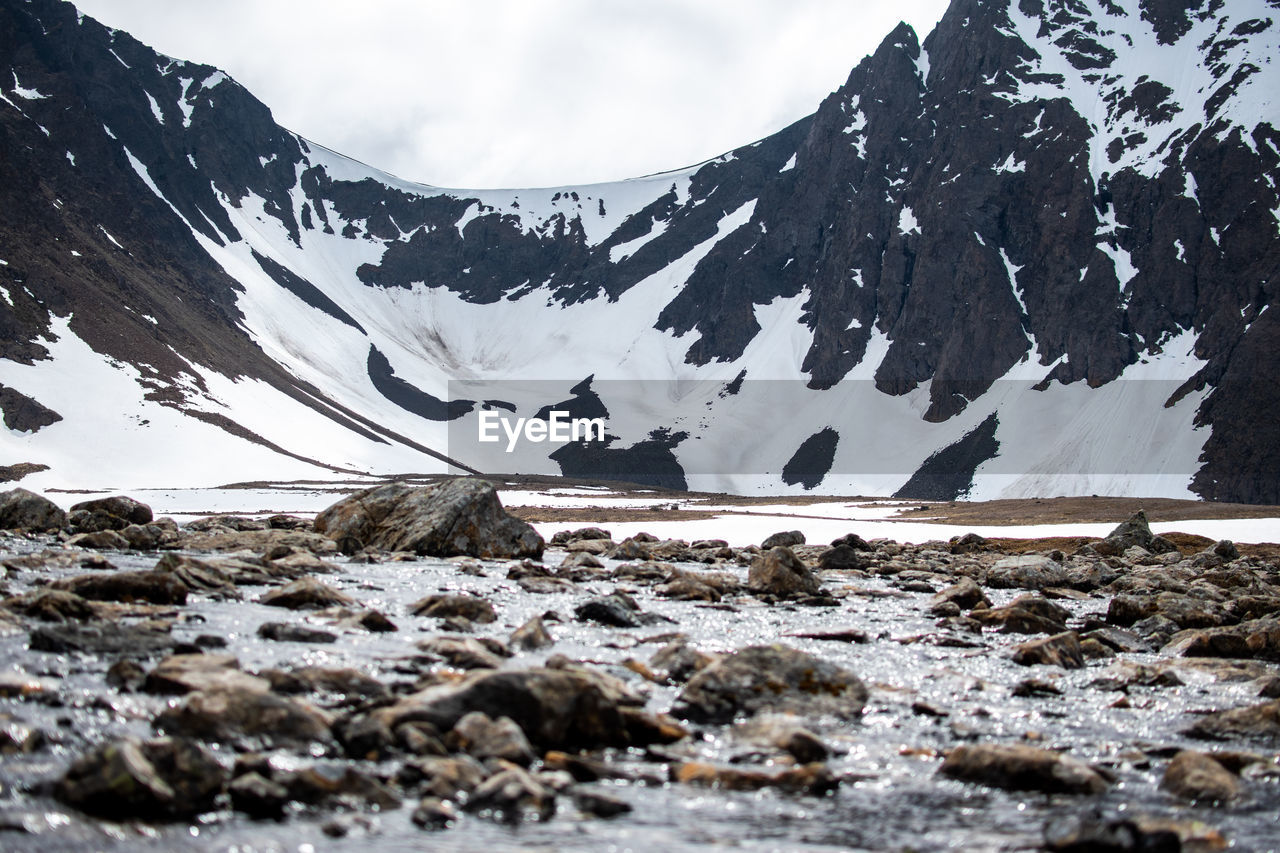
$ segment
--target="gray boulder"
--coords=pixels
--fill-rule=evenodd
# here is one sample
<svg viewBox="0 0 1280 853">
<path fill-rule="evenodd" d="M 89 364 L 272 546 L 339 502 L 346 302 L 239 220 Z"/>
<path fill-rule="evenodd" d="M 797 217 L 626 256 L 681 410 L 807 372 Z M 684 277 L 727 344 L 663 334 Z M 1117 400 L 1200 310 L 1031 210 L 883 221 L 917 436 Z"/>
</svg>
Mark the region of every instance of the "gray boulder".
<svg viewBox="0 0 1280 853">
<path fill-rule="evenodd" d="M 1067 572 L 1062 564 L 1045 556 L 1035 555 L 1004 557 L 991 566 L 987 579 L 987 585 L 994 588 L 1018 588 L 1036 590 L 1064 585 L 1067 580 Z"/>
<path fill-rule="evenodd" d="M 615 680 L 582 667 L 571 671 L 539 668 L 520 671 L 486 671 L 461 682 L 435 685 L 373 712 L 373 716 L 393 731 L 407 722 L 426 721 L 442 732 L 452 730 L 465 715 L 478 710 L 493 719 L 509 716 L 534 746 L 543 749 L 571 749 L 639 745 L 636 735 L 640 730 L 630 719 L 644 702 L 641 696 L 622 692 Z"/>
<path fill-rule="evenodd" d="M 671 708 L 673 716 L 699 723 L 727 723 L 739 716 L 751 716 L 762 711 L 774 711 L 816 716 L 828 715 L 848 720 L 859 718 L 868 697 L 868 689 L 854 673 L 810 654 L 779 644 L 743 648 L 708 665 L 691 678 Z"/>
<path fill-rule="evenodd" d="M 16 488 L 0 494 L 0 529 L 22 529 L 34 531 L 58 531 L 67 525 L 67 514 L 55 504 L 42 496 L 21 488 Z"/>
<path fill-rule="evenodd" d="M 748 573 L 748 588 L 753 592 L 785 597 L 800 595 L 814 595 L 820 592 L 820 584 L 816 576 L 788 547 L 778 546 L 760 554 L 751 563 Z"/>
<path fill-rule="evenodd" d="M 147 525 L 153 521 L 153 513 L 149 506 L 126 496 L 113 496 L 77 503 L 71 507 L 68 516 L 68 524 L 72 531 L 78 533 L 95 533 L 103 531 L 120 531 L 131 525 Z"/>
<path fill-rule="evenodd" d="M 1083 762 L 1051 750 L 1020 744 L 976 744 L 960 746 L 950 752 L 938 772 L 951 778 L 1014 791 L 1038 791 L 1048 793 L 1100 794 L 1110 786 L 1105 778 Z"/>
<path fill-rule="evenodd" d="M 528 524 L 509 515 L 503 508 L 492 485 L 486 481 L 469 478 L 459 478 L 423 487 L 412 487 L 398 482 L 360 492 L 334 504 L 319 515 L 314 523 L 316 531 L 336 541 L 345 552 L 353 553 L 369 546 L 392 551 L 411 551 L 421 555 L 443 557 L 466 555 L 489 559 L 541 557 L 545 544 L 541 536 Z"/>
<path fill-rule="evenodd" d="M 209 810 L 226 785 L 227 772 L 211 753 L 195 743 L 179 738 L 160 738 L 143 741 L 136 738 L 125 738 L 101 745 L 74 761 L 55 787 L 56 796 L 67 804 L 82 811 L 116 820 L 129 819 L 174 819 L 185 818 Z"/>
</svg>

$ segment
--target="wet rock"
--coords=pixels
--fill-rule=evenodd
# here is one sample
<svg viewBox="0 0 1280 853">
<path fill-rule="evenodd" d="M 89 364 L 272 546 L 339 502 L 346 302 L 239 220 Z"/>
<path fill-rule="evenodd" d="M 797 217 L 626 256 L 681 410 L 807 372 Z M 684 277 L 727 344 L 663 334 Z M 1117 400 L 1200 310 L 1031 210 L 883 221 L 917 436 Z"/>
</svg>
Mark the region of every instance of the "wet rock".
<svg viewBox="0 0 1280 853">
<path fill-rule="evenodd" d="M 987 585 L 994 588 L 1016 588 L 1036 590 L 1066 585 L 1068 578 L 1067 572 L 1062 564 L 1046 556 L 1036 555 L 1022 555 L 1002 558 L 992 565 L 987 576 Z"/>
<path fill-rule="evenodd" d="M 788 547 L 776 547 L 762 553 L 753 560 L 748 570 L 748 589 L 755 593 L 773 595 L 781 598 L 802 595 L 815 595 L 821 591 L 820 583 L 812 571 L 808 569 Z"/>
<path fill-rule="evenodd" d="M 209 741 L 232 742 L 251 739 L 267 747 L 302 745 L 331 742 L 330 718 L 323 712 L 305 703 L 274 694 L 242 689 L 192 692 L 180 703 L 161 712 L 152 723 L 158 731 Z"/>
<path fill-rule="evenodd" d="M 760 545 L 761 550 L 766 552 L 775 547 L 784 546 L 788 547 L 805 544 L 806 538 L 802 531 L 794 530 L 793 531 L 777 532 L 767 537 Z"/>
<path fill-rule="evenodd" d="M 1014 696 L 1023 697 L 1061 696 L 1063 691 L 1053 683 L 1038 679 L 1025 679 L 1016 684 L 1010 693 Z"/>
<path fill-rule="evenodd" d="M 523 591 L 533 594 L 577 593 L 579 589 L 570 581 L 562 578 L 543 576 L 527 576 L 519 579 L 518 583 Z"/>
<path fill-rule="evenodd" d="M 1067 631 L 1044 639 L 1032 641 L 1018 645 L 1015 649 L 1013 659 L 1015 663 L 1026 666 L 1041 664 L 1061 667 L 1065 669 L 1084 668 L 1084 659 L 1078 634 L 1073 631 Z"/>
<path fill-rule="evenodd" d="M 92 574 L 59 580 L 51 584 L 49 588 L 69 591 L 87 600 L 129 602 L 181 605 L 187 603 L 188 587 L 171 573 L 155 571 L 126 571 L 107 574 Z"/>
<path fill-rule="evenodd" d="M 432 618 L 463 618 L 473 622 L 485 624 L 496 621 L 497 615 L 492 604 L 480 597 L 466 594 L 436 594 L 422 598 L 410 606 L 410 612 L 414 615 Z"/>
<path fill-rule="evenodd" d="M 957 616 L 959 611 L 971 609 L 980 604 L 990 607 L 991 602 L 974 579 L 967 577 L 963 577 L 954 584 L 940 591 L 929 602 L 929 610 L 936 615 L 949 615 L 936 612 L 946 603 L 952 603 L 958 607 Z"/>
<path fill-rule="evenodd" d="M 1008 790 L 1053 793 L 1100 794 L 1110 785 L 1103 776 L 1079 760 L 1048 750 L 1025 745 L 975 744 L 958 746 L 949 753 L 938 772 L 951 778 Z"/>
<path fill-rule="evenodd" d="M 624 800 L 595 791 L 583 789 L 577 789 L 572 792 L 572 798 L 575 806 L 583 813 L 602 818 L 612 818 L 632 811 L 633 807 Z"/>
<path fill-rule="evenodd" d="M 844 719 L 858 719 L 869 694 L 865 685 L 851 672 L 807 653 L 777 644 L 744 648 L 720 659 L 701 670 L 690 680 L 672 706 L 672 715 L 698 723 L 728 723 L 739 715 L 750 716 L 763 711 L 781 711 L 818 716 L 827 714 Z"/>
<path fill-rule="evenodd" d="M 792 715 L 762 714 L 734 728 L 733 735 L 748 742 L 781 750 L 789 754 L 803 765 L 826 761 L 830 756 L 830 749 L 817 735 L 801 726 Z"/>
<path fill-rule="evenodd" d="M 554 640 L 547 630 L 541 617 L 535 616 L 516 629 L 509 638 L 509 644 L 513 648 L 530 651 L 546 648 L 554 644 Z"/>
<path fill-rule="evenodd" d="M 269 682 L 273 692 L 291 694 L 313 693 L 334 694 L 353 699 L 380 700 L 390 695 L 388 688 L 375 678 L 355 668 L 341 667 L 304 666 L 288 670 L 270 669 L 261 670 L 258 675 Z"/>
<path fill-rule="evenodd" d="M 63 529 L 67 523 L 67 514 L 55 504 L 42 496 L 22 488 L 16 488 L 0 494 L 0 529 L 51 532 Z"/>
<path fill-rule="evenodd" d="M 100 531 L 75 534 L 66 541 L 66 545 L 70 547 L 100 550 L 124 550 L 130 547 L 128 540 L 114 530 L 104 530 Z"/>
<path fill-rule="evenodd" d="M 1150 650 L 1138 633 L 1110 626 L 1103 626 L 1094 629 L 1082 635 L 1082 641 L 1094 640 L 1118 652 L 1132 653 Z"/>
<path fill-rule="evenodd" d="M 103 531 L 119 531 L 131 525 L 145 525 L 152 522 L 153 514 L 150 507 L 126 496 L 113 496 L 73 504 L 68 513 L 68 527 L 74 533 L 95 533 Z"/>
<path fill-rule="evenodd" d="M 448 800 L 455 800 L 467 795 L 483 782 L 487 774 L 484 767 L 472 757 L 464 755 L 449 757 L 429 757 L 413 759 L 406 762 L 397 774 L 396 780 L 402 787 L 419 790 L 426 795 Z"/>
<path fill-rule="evenodd" d="M 838 787 L 839 781 L 824 764 L 816 763 L 788 769 L 776 773 L 719 766 L 700 762 L 674 763 L 670 769 L 671 780 L 679 783 L 717 788 L 734 791 L 753 791 L 771 788 L 793 793 L 819 795 L 825 794 Z"/>
<path fill-rule="evenodd" d="M 1095 812 L 1090 814 L 1070 814 L 1053 818 L 1046 822 L 1043 832 L 1046 849 L 1055 853 L 1181 853 L 1184 847 L 1177 832 L 1161 827 L 1144 827 L 1132 819 L 1115 817 L 1107 818 Z"/>
<path fill-rule="evenodd" d="M 172 649 L 176 643 L 166 630 L 146 625 L 124 625 L 115 623 L 90 624 L 58 624 L 39 627 L 31 632 L 29 646 L 30 650 L 53 652 L 61 654 L 80 652 L 96 655 L 117 655 L 146 658 Z"/>
<path fill-rule="evenodd" d="M 492 718 L 510 716 L 537 749 L 570 749 L 636 745 L 627 729 L 623 708 L 640 706 L 645 701 L 607 677 L 584 668 L 574 671 L 547 668 L 516 671 L 483 672 L 459 683 L 435 685 L 404 698 L 393 705 L 372 712 L 394 730 L 403 723 L 420 720 L 429 722 L 441 731 L 448 731 L 467 713 L 480 710 Z"/>
<path fill-rule="evenodd" d="M 448 754 L 448 750 L 444 745 L 440 733 L 430 724 L 424 721 L 413 721 L 398 726 L 394 732 L 395 742 L 402 750 L 413 755 L 424 756 L 444 756 Z"/>
<path fill-rule="evenodd" d="M 126 659 L 115 662 L 108 670 L 106 674 L 106 683 L 123 691 L 130 692 L 138 690 L 142 687 L 146 677 L 146 670 L 136 661 Z"/>
<path fill-rule="evenodd" d="M 722 597 L 720 592 L 713 587 L 693 577 L 683 574 L 654 589 L 655 593 L 667 599 L 685 601 L 719 602 Z"/>
<path fill-rule="evenodd" d="M 313 578 L 306 577 L 269 591 L 258 599 L 260 604 L 291 609 L 318 609 L 333 606 L 350 606 L 356 603 L 351 597 Z"/>
<path fill-rule="evenodd" d="M 290 801 L 289 791 L 284 786 L 265 777 L 257 772 L 249 772 L 237 776 L 228 786 L 228 792 L 234 809 L 255 818 L 268 819 L 279 818 L 283 816 L 285 808 Z"/>
<path fill-rule="evenodd" d="M 829 630 L 789 632 L 784 636 L 826 641 L 863 644 L 869 642 L 870 638 L 865 631 L 855 628 L 834 628 Z"/>
<path fill-rule="evenodd" d="M 1184 750 L 1176 755 L 1168 765 L 1160 783 L 1161 788 L 1182 799 L 1193 801 L 1208 801 L 1224 803 L 1239 797 L 1241 787 L 1238 777 L 1228 770 L 1211 755 L 1197 751 Z"/>
<path fill-rule="evenodd" d="M 146 676 L 143 686 L 145 692 L 163 694 L 186 694 L 194 691 L 228 689 L 264 692 L 270 689 L 270 684 L 264 679 L 256 677 L 242 671 L 237 657 L 225 654 L 177 654 L 160 661 Z"/>
<path fill-rule="evenodd" d="M 642 616 L 639 606 L 631 597 L 623 593 L 616 592 L 610 595 L 595 597 L 575 607 L 574 612 L 578 621 L 591 622 L 613 627 L 628 628 L 639 627 L 646 623 Z"/>
<path fill-rule="evenodd" d="M 532 747 L 519 726 L 511 719 L 505 716 L 493 719 L 483 712 L 475 711 L 463 716 L 446 736 L 445 743 L 451 750 L 466 752 L 481 761 L 492 758 L 500 759 L 527 768 L 536 759 Z"/>
<path fill-rule="evenodd" d="M 420 802 L 411 816 L 411 821 L 422 829 L 435 830 L 447 828 L 455 823 L 459 817 L 454 805 L 437 797 L 424 797 Z"/>
<path fill-rule="evenodd" d="M 1249 658 L 1273 661 L 1280 661 L 1280 619 L 1270 617 L 1265 619 L 1251 620 L 1238 625 L 1180 632 L 1172 636 L 1160 652 L 1166 656 L 1189 657 Z"/>
<path fill-rule="evenodd" d="M 553 791 L 539 782 L 525 770 L 516 766 L 510 766 L 483 782 L 473 791 L 463 807 L 466 811 L 509 822 L 516 822 L 529 819 L 548 820 L 555 814 L 556 797 Z"/>
<path fill-rule="evenodd" d="M 37 751 L 46 745 L 48 740 L 44 732 L 20 719 L 6 713 L 0 712 L 0 755 L 24 755 Z"/>
<path fill-rule="evenodd" d="M 273 576 L 299 578 L 308 574 L 331 574 L 337 572 L 336 566 L 307 550 L 289 546 L 281 546 L 268 552 L 269 570 Z"/>
<path fill-rule="evenodd" d="M 687 637 L 679 636 L 658 650 L 649 661 L 649 666 L 655 671 L 664 675 L 666 680 L 675 684 L 682 684 L 715 661 L 717 657 L 701 651 L 690 645 Z"/>
<path fill-rule="evenodd" d="M 33 591 L 22 596 L 4 600 L 4 607 L 12 612 L 19 613 L 29 618 L 47 622 L 88 621 L 98 618 L 98 613 L 94 606 L 82 597 L 70 591 L 46 588 Z"/>
<path fill-rule="evenodd" d="M 458 478 L 423 487 L 411 487 L 399 482 L 363 491 L 338 502 L 318 515 L 315 521 L 315 531 L 336 540 L 348 554 L 369 546 L 391 551 L 411 551 L 420 555 L 443 557 L 466 555 L 487 559 L 541 557 L 545 546 L 543 539 L 530 525 L 506 514 L 491 483 L 476 479 Z"/>
<path fill-rule="evenodd" d="M 502 664 L 502 657 L 497 654 L 488 646 L 474 638 L 440 636 L 421 641 L 416 645 L 419 649 L 443 660 L 453 667 L 464 669 L 499 669 Z"/>
<path fill-rule="evenodd" d="M 339 637 L 331 632 L 295 623 L 273 622 L 267 622 L 259 625 L 256 633 L 260 638 L 280 642 L 319 643 L 335 643 Z"/>
<path fill-rule="evenodd" d="M 247 570 L 233 575 L 233 570 L 243 565 L 237 562 L 228 568 L 225 563 L 216 564 L 185 555 L 166 553 L 158 561 L 153 571 L 171 574 L 192 591 L 208 595 L 217 599 L 239 599 L 239 593 L 236 587 L 237 582 L 256 583 L 269 583 L 273 578 L 259 567 L 244 565 Z"/>
<path fill-rule="evenodd" d="M 1204 715 L 1183 732 L 1191 737 L 1212 740 L 1247 739 L 1268 742 L 1280 741 L 1280 699 L 1250 706 Z"/>
<path fill-rule="evenodd" d="M 115 820 L 140 818 L 169 820 L 189 817 L 210 809 L 226 784 L 227 772 L 213 755 L 197 744 L 181 738 L 160 738 L 143 741 L 135 738 L 125 738 L 98 746 L 74 761 L 56 785 L 55 792 L 58 799 L 81 811 Z"/>
<path fill-rule="evenodd" d="M 285 787 L 291 800 L 310 805 L 320 805 L 373 806 L 383 810 L 398 808 L 401 804 L 400 798 L 383 783 L 365 771 L 345 763 L 316 764 L 286 772 L 274 774 L 272 779 Z"/>
<path fill-rule="evenodd" d="M 1066 631 L 1066 622 L 1071 612 L 1039 595 L 1023 595 L 1003 607 L 979 609 L 971 612 L 970 617 L 985 626 L 996 627 L 1003 633 L 1015 633 L 1030 634 L 1039 633 L 1058 634 Z"/>
</svg>

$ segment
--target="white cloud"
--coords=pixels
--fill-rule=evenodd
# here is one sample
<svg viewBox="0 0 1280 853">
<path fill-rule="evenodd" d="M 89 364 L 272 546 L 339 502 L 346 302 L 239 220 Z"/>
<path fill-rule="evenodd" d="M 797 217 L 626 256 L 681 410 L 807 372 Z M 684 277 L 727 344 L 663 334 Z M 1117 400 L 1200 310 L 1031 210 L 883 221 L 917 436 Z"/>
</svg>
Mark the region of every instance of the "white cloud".
<svg viewBox="0 0 1280 853">
<path fill-rule="evenodd" d="M 688 165 L 763 137 L 812 112 L 825 95 L 843 83 L 849 72 L 903 18 L 924 38 L 946 6 L 945 0 L 861 3 L 838 0 L 578 0 L 371 0 L 361 3 L 308 0 L 222 0 L 218 4 L 141 0 L 81 0 L 80 10 L 170 55 L 222 67 L 273 109 L 278 122 L 324 145 L 410 179 L 457 187 L 560 185 L 612 180 Z"/>
</svg>

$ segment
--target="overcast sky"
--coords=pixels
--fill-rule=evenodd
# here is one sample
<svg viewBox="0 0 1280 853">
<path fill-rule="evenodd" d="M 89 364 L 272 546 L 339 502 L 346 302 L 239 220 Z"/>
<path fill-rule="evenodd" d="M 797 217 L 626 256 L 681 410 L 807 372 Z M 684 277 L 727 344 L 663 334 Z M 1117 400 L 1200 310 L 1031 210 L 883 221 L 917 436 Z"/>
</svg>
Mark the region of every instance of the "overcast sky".
<svg viewBox="0 0 1280 853">
<path fill-rule="evenodd" d="M 945 8 L 944 0 L 408 0 L 80 0 L 80 10 L 172 56 L 210 64 L 224 69 L 271 108 L 278 122 L 312 140 L 405 178 L 457 188 L 554 186 L 621 179 L 689 165 L 761 138 L 814 111 L 901 19 L 910 23 L 923 40 Z"/>
</svg>

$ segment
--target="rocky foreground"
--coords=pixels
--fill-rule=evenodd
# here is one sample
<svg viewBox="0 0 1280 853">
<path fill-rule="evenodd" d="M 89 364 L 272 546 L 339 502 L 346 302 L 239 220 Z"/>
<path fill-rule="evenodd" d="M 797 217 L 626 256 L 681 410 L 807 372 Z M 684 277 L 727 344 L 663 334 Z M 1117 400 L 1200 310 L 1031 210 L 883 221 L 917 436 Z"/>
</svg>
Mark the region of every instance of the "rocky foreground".
<svg viewBox="0 0 1280 853">
<path fill-rule="evenodd" d="M 965 849 L 1082 851 L 1268 849 L 1280 783 L 1280 567 L 1221 541 L 1202 551 L 1153 535 L 1141 514 L 1078 550 L 1009 555 L 976 535 L 916 546 L 849 536 L 819 547 L 782 532 L 748 548 L 638 536 L 619 542 L 591 526 L 544 541 L 530 526 L 506 514 L 489 484 L 465 478 L 420 488 L 391 484 L 350 496 L 311 519 L 211 517 L 181 527 L 124 496 L 61 509 L 24 489 L 0 494 L 4 599 L 0 603 L 0 846 L 7 849 L 226 848 L 247 839 L 366 846 L 374 839 L 448 847 L 683 849 L 721 843 L 757 849 Z"/>
</svg>

